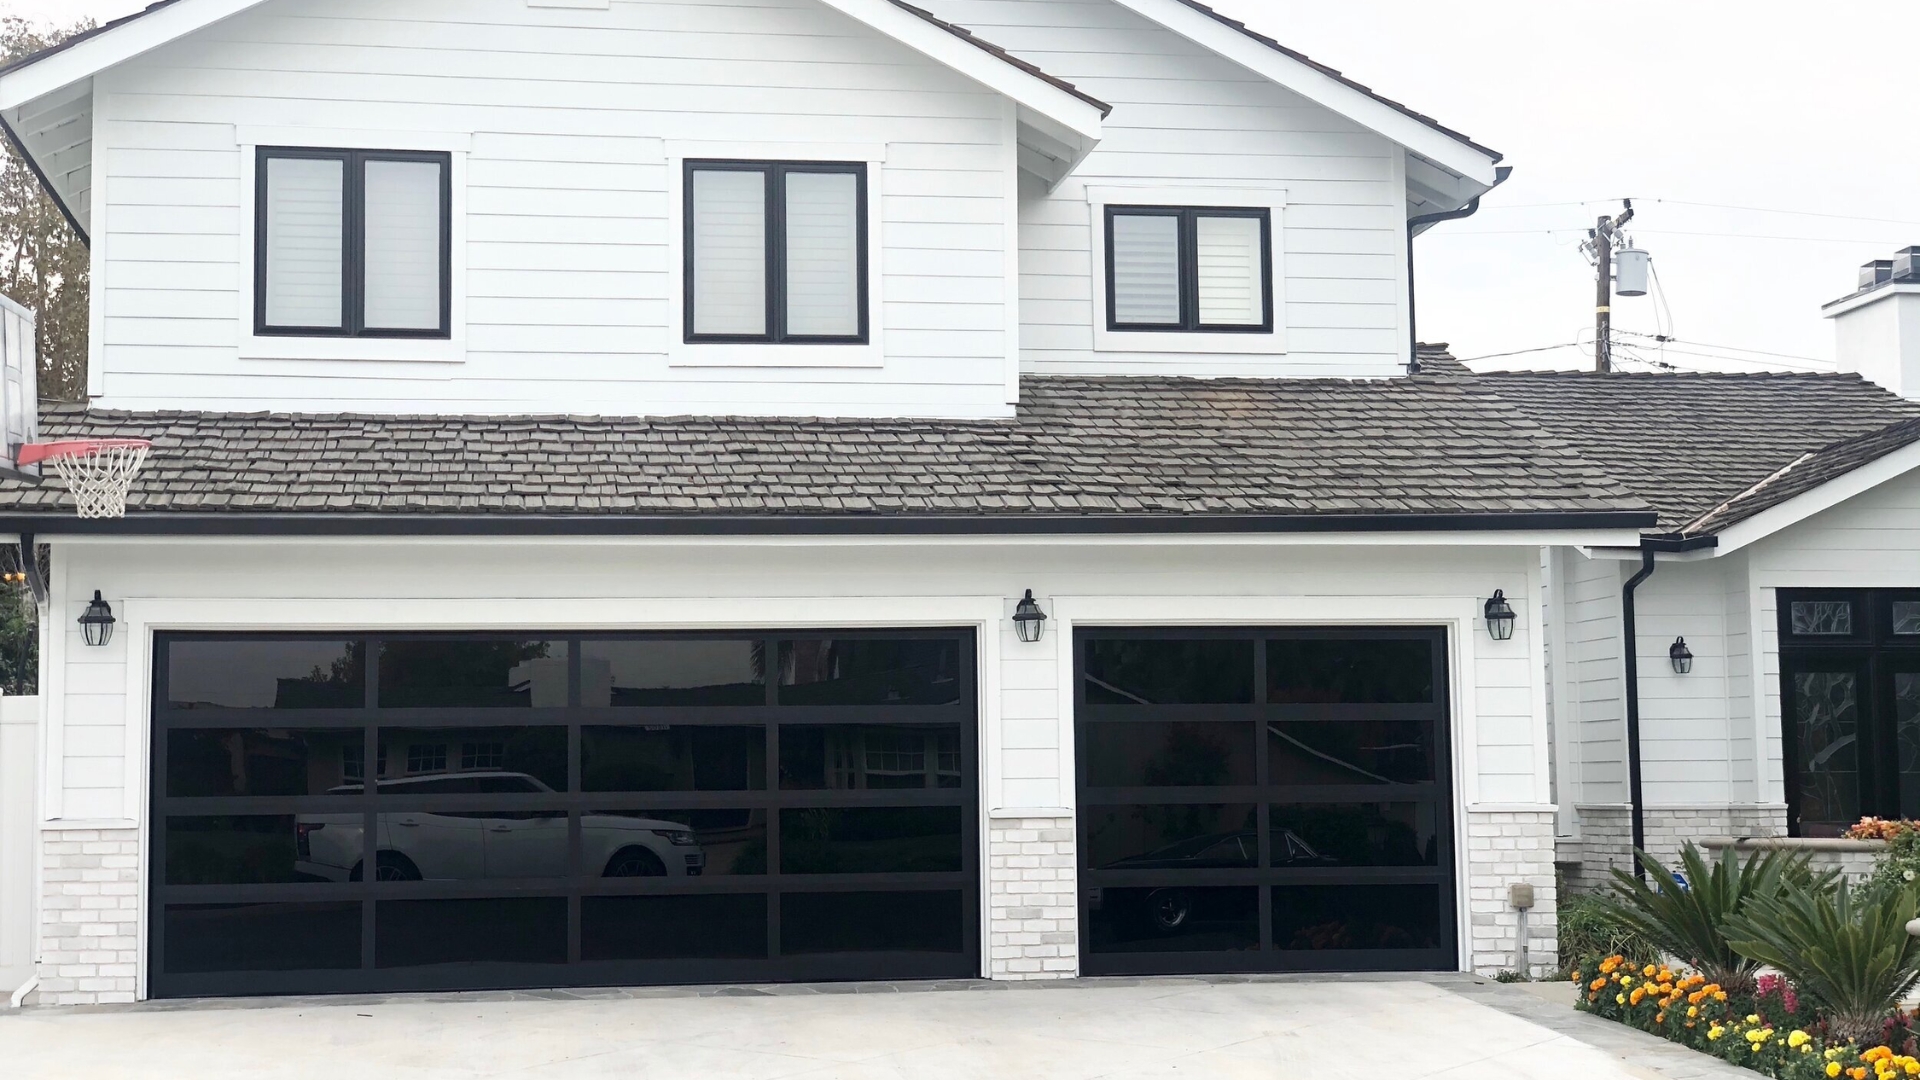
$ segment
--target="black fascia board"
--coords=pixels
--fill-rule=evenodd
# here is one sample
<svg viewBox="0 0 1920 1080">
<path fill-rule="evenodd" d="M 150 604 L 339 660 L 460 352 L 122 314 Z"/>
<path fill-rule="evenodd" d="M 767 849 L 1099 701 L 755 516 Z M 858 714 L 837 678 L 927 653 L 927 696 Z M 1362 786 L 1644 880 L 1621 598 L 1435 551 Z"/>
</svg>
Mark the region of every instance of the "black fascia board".
<svg viewBox="0 0 1920 1080">
<path fill-rule="evenodd" d="M 1681 534 L 1668 534 L 1666 535 L 1650 535 L 1642 537 L 1642 545 L 1644 549 L 1660 553 L 1678 553 L 1717 548 L 1718 544 L 1718 536 L 1714 534 L 1689 536 Z"/>
<path fill-rule="evenodd" d="M 1303 515 L 1082 515 L 1048 514 L 949 516 L 856 515 L 662 515 L 400 514 L 153 513 L 106 519 L 80 519 L 68 512 L 0 515 L 0 532 L 72 535 L 228 536 L 630 536 L 849 535 L 1136 535 L 1379 532 L 1391 533 L 1480 532 L 1507 530 L 1642 529 L 1654 523 L 1655 514 L 1641 511 Z"/>
</svg>

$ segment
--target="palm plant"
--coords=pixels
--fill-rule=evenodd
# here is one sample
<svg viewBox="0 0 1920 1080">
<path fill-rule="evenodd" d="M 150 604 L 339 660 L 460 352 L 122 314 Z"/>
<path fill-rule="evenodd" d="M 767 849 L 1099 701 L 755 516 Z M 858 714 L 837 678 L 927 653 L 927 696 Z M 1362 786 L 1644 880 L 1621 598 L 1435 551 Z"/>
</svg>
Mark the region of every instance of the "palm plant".
<svg viewBox="0 0 1920 1080">
<path fill-rule="evenodd" d="M 1679 854 L 1684 883 L 1650 854 L 1635 852 L 1648 880 L 1614 869 L 1614 896 L 1606 898 L 1608 916 L 1624 928 L 1649 941 L 1666 954 L 1685 962 L 1732 994 L 1751 993 L 1759 962 L 1733 949 L 1724 932 L 1729 919 L 1757 898 L 1773 898 L 1791 881 L 1818 893 L 1832 888 L 1833 874 L 1815 875 L 1809 870 L 1806 857 L 1777 851 L 1754 855 L 1742 865 L 1730 846 L 1711 865 L 1691 842 Z"/>
<path fill-rule="evenodd" d="M 1865 1046 L 1881 1038 L 1884 1023 L 1920 977 L 1920 940 L 1907 933 L 1906 925 L 1920 909 L 1920 891 L 1912 886 L 1894 889 L 1852 889 L 1844 882 L 1828 890 L 1815 880 L 1789 880 L 1776 895 L 1754 896 L 1727 920 L 1726 931 L 1733 948 L 1749 960 L 1776 968 L 1827 1020 L 1836 1035 Z"/>
</svg>

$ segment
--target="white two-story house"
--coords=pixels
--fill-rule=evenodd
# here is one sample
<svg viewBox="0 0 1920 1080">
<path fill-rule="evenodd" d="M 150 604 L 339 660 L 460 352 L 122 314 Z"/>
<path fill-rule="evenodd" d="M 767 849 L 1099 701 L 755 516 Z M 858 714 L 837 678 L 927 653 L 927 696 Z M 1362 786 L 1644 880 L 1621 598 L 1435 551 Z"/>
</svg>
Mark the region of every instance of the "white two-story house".
<svg viewBox="0 0 1920 1080">
<path fill-rule="evenodd" d="M 0 72 L 0 119 L 93 251 L 89 400 L 11 422 L 12 442 L 137 437 L 153 444 L 121 518 L 82 518 L 51 476 L 0 485 L 0 530 L 46 560 L 33 913 L 36 1001 L 71 1003 L 188 995 L 741 981 L 1513 967 L 1519 883 L 1533 886 L 1532 960 L 1552 962 L 1555 830 L 1541 552 L 1634 549 L 1657 524 L 1652 503 L 1435 354 L 1416 362 L 1410 247 L 1421 229 L 1471 210 L 1505 173 L 1486 147 L 1187 0 L 722 0 L 169 0 Z"/>
</svg>

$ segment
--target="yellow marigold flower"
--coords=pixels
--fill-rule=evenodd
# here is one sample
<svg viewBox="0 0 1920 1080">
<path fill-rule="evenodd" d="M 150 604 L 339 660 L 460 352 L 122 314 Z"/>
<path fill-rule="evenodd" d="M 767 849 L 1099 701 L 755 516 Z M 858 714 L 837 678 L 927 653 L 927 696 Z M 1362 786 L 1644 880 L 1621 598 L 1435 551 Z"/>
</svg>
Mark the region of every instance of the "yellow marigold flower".
<svg viewBox="0 0 1920 1080">
<path fill-rule="evenodd" d="M 1727 1001 L 1727 993 L 1723 990 L 1714 991 L 1713 997 L 1715 1001 L 1722 1002 Z"/>
<path fill-rule="evenodd" d="M 1721 1025 L 1716 1023 L 1708 1030 L 1708 1038 L 1711 1040 L 1717 1040 L 1725 1034 L 1726 1029 Z"/>
<path fill-rule="evenodd" d="M 1687 1016 L 1690 1018 L 1696 1018 L 1699 1014 L 1699 1010 L 1697 1004 L 1695 1005 L 1690 1005 L 1687 1011 Z"/>
<path fill-rule="evenodd" d="M 1642 973 L 1644 976 L 1651 977 L 1656 973 L 1657 969 L 1655 965 L 1649 964 L 1643 968 Z"/>
<path fill-rule="evenodd" d="M 1621 975 L 1618 980 L 1621 986 L 1626 987 L 1632 985 L 1634 981 L 1633 977 L 1629 975 Z"/>
<path fill-rule="evenodd" d="M 1626 994 L 1616 994 L 1615 1000 L 1617 1005 L 1626 1005 Z"/>
<path fill-rule="evenodd" d="M 1794 1030 L 1788 1037 L 1788 1046 L 1797 1048 L 1810 1041 L 1810 1036 L 1805 1032 L 1801 1030 Z"/>
<path fill-rule="evenodd" d="M 1840 1065 L 1836 1062 L 1829 1062 L 1826 1068 L 1826 1075 L 1830 1078 L 1835 1078 L 1839 1076 L 1842 1070 Z"/>
<path fill-rule="evenodd" d="M 1749 1014 L 1746 1018 L 1746 1022 L 1750 1024 L 1759 1024 L 1761 1021 L 1761 1017 L 1757 1014 Z"/>
<path fill-rule="evenodd" d="M 1909 1058 L 1905 1060 L 1903 1068 L 1908 1076 L 1920 1076 L 1920 1060 Z"/>
</svg>

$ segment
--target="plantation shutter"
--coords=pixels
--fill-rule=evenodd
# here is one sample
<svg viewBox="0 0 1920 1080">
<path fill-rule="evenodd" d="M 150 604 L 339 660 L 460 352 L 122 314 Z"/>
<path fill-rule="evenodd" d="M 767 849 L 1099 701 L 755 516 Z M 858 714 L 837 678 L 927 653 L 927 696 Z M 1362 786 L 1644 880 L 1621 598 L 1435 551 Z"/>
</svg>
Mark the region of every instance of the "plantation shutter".
<svg viewBox="0 0 1920 1080">
<path fill-rule="evenodd" d="M 1112 302 L 1115 322 L 1126 325 L 1151 326 L 1176 326 L 1181 323 L 1180 290 L 1180 219 L 1173 214 L 1116 214 L 1112 220 Z"/>
<path fill-rule="evenodd" d="M 767 334 L 767 268 L 766 173 L 756 171 L 708 169 L 692 172 L 692 270 L 694 294 L 693 332 L 698 334 L 755 336 Z"/>
<path fill-rule="evenodd" d="M 860 234 L 858 178 L 850 173 L 809 173 L 795 171 L 785 175 L 786 249 L 786 318 L 788 335 L 812 337 L 853 337 L 860 333 Z"/>
<path fill-rule="evenodd" d="M 436 330 L 441 327 L 442 293 L 441 263 L 443 166 L 437 162 L 368 160 L 364 167 L 364 324 L 367 328 Z"/>
<path fill-rule="evenodd" d="M 343 255 L 346 164 L 343 159 L 274 157 L 266 161 L 264 292 L 265 323 L 271 327 L 341 328 L 343 312 Z"/>
<path fill-rule="evenodd" d="M 1251 216 L 1211 217 L 1202 215 L 1196 219 L 1196 242 L 1198 321 L 1201 326 L 1257 326 L 1265 323 L 1266 291 L 1262 220 Z"/>
</svg>

